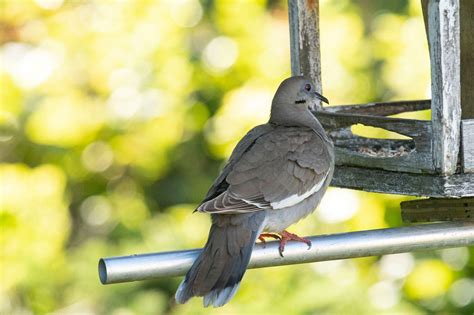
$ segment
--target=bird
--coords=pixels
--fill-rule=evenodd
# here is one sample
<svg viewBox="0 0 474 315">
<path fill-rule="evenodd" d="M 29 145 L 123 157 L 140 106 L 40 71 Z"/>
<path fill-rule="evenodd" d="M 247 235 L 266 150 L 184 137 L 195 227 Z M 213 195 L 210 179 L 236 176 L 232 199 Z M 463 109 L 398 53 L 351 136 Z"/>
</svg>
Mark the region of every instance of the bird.
<svg viewBox="0 0 474 315">
<path fill-rule="evenodd" d="M 312 111 L 320 108 L 322 102 L 329 103 L 328 99 L 316 91 L 315 85 L 305 76 L 294 76 L 284 80 L 279 86 L 272 101 L 269 121 L 250 130 L 235 147 L 229 159 L 195 212 L 210 214 L 212 223 L 207 241 L 204 248 L 193 264 L 176 291 L 175 299 L 178 304 L 183 304 L 193 297 L 203 297 L 203 306 L 220 307 L 228 303 L 236 293 L 249 262 L 254 245 L 258 239 L 264 242 L 266 236 L 276 238 L 280 240 L 279 252 L 283 257 L 285 244 L 291 240 L 303 242 L 311 246 L 310 241 L 285 230 L 290 226 L 313 212 L 321 200 L 332 179 L 334 168 L 334 147 L 333 143 Z"/>
</svg>

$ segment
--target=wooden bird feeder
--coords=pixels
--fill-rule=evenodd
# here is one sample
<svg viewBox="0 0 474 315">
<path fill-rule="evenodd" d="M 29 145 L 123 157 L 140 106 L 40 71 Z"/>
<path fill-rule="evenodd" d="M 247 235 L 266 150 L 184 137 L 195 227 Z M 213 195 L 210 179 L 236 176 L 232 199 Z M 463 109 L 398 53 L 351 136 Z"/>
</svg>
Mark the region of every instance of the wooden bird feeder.
<svg viewBox="0 0 474 315">
<path fill-rule="evenodd" d="M 441 198 L 460 198 L 474 196 L 474 4 L 473 0 L 421 0 L 429 46 L 431 66 L 431 100 L 418 100 L 325 107 L 315 113 L 334 141 L 336 153 L 336 169 L 332 186 L 384 193 Z M 292 74 L 297 75 L 307 75 L 321 90 L 321 66 L 319 32 L 319 2 L 315 0 L 289 0 Z M 357 124 L 380 128 L 410 137 L 406 140 L 366 138 L 352 134 L 350 127 Z M 456 201 L 456 208 L 460 205 L 466 211 L 445 213 L 442 219 L 471 219 L 468 215 L 474 205 L 472 198 L 463 202 Z M 396 114 L 431 109 L 431 121 L 388 117 Z M 435 203 L 424 203 L 419 206 L 425 209 L 424 215 L 412 216 L 410 210 L 403 218 L 409 221 L 431 221 L 429 208 L 436 208 L 439 218 L 439 210 Z M 401 207 L 413 209 L 413 204 L 405 203 Z M 449 207 L 450 202 L 444 201 L 443 208 Z"/>
</svg>

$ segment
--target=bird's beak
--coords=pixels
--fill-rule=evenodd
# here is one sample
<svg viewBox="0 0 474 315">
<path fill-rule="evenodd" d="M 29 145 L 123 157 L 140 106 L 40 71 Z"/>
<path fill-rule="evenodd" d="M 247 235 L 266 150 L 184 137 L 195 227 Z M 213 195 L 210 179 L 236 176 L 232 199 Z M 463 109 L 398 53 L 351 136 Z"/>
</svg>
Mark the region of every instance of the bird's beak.
<svg viewBox="0 0 474 315">
<path fill-rule="evenodd" d="M 316 92 L 314 92 L 314 93 L 316 97 L 317 98 L 322 101 L 328 104 L 329 104 L 329 100 L 327 98 L 320 94 Z"/>
</svg>

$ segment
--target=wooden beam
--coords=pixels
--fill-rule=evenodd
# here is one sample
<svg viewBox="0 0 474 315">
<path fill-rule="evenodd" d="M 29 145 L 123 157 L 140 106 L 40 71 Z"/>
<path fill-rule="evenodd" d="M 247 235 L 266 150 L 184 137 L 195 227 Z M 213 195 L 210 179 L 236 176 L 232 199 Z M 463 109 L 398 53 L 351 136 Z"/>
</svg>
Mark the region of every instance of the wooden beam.
<svg viewBox="0 0 474 315">
<path fill-rule="evenodd" d="M 474 173 L 474 79 L 473 81 L 474 73 L 474 0 L 461 0 L 461 19 L 460 23 L 461 35 L 461 106 L 462 112 L 461 116 L 463 120 L 461 125 L 462 137 L 462 158 L 463 172 L 470 173 Z"/>
<path fill-rule="evenodd" d="M 380 116 L 340 113 L 332 113 L 325 111 L 316 111 L 315 114 L 323 126 L 328 129 L 336 129 L 345 128 L 357 124 L 381 128 L 401 134 L 406 136 L 415 138 L 418 137 L 425 137 L 426 133 L 431 133 L 431 121 L 397 118 L 392 118 Z"/>
<path fill-rule="evenodd" d="M 329 133 L 335 144 L 336 165 L 340 165 L 373 168 L 395 171 L 417 173 L 435 173 L 432 157 L 432 129 L 430 121 L 396 118 L 391 118 L 380 116 L 340 113 L 341 112 L 331 113 L 325 110 L 314 112 L 323 126 Z M 407 140 L 381 139 L 364 138 L 352 134 L 348 128 L 357 124 L 381 128 L 412 138 Z"/>
<path fill-rule="evenodd" d="M 445 176 L 429 174 L 417 174 L 387 171 L 385 170 L 373 169 L 345 166 L 337 166 L 334 175 L 331 186 L 345 188 L 361 190 L 371 192 L 417 196 L 444 198 L 474 197 L 474 176 L 471 174 L 457 174 L 449 176 Z"/>
<path fill-rule="evenodd" d="M 423 222 L 446 221 L 474 221 L 474 198 L 470 197 L 465 198 L 454 199 L 438 198 L 434 198 L 406 201 L 401 203 L 402 218 L 404 222 Z"/>
<path fill-rule="evenodd" d="M 320 35 L 319 37 L 319 0 L 288 0 L 289 15 L 290 33 L 291 66 L 292 76 L 300 75 L 304 75 L 310 78 L 315 85 L 318 92 L 322 93 L 321 72 Z"/>
<path fill-rule="evenodd" d="M 433 144 L 433 161 L 438 172 L 444 175 L 450 175 L 456 172 L 460 142 L 461 97 L 460 74 L 460 29 L 459 0 L 430 0 L 428 4 L 428 31 L 430 47 L 431 70 L 432 102 Z"/>
<path fill-rule="evenodd" d="M 360 114 L 380 116 L 386 116 L 395 115 L 401 113 L 418 111 L 431 109 L 431 100 L 415 100 L 411 101 L 405 101 L 383 102 L 378 103 L 358 104 L 349 105 L 329 106 L 324 108 L 324 111 L 334 113 Z"/>
<path fill-rule="evenodd" d="M 474 39 L 474 0 L 461 0 L 460 10 L 461 10 L 460 16 L 461 52 L 461 97 L 462 119 L 474 119 Z"/>
</svg>

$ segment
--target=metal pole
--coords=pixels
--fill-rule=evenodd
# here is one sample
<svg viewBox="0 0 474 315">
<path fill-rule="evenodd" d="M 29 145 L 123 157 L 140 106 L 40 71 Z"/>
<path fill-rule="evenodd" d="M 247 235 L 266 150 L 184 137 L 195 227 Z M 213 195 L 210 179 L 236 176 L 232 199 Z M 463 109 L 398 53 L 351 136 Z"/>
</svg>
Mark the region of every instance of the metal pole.
<svg viewBox="0 0 474 315">
<path fill-rule="evenodd" d="M 289 242 L 285 248 L 284 257 L 280 257 L 278 250 L 278 242 L 268 242 L 265 247 L 261 244 L 256 244 L 251 257 L 249 268 L 257 268 L 350 258 L 373 256 L 423 250 L 468 246 L 474 246 L 474 222 L 449 222 L 418 225 L 396 228 L 391 228 L 309 237 L 313 244 L 312 248 L 308 249 L 307 245 L 299 242 Z M 172 276 L 180 276 L 185 274 L 202 249 L 189 250 L 106 258 L 99 259 L 99 276 L 102 284 L 118 283 Z"/>
</svg>

